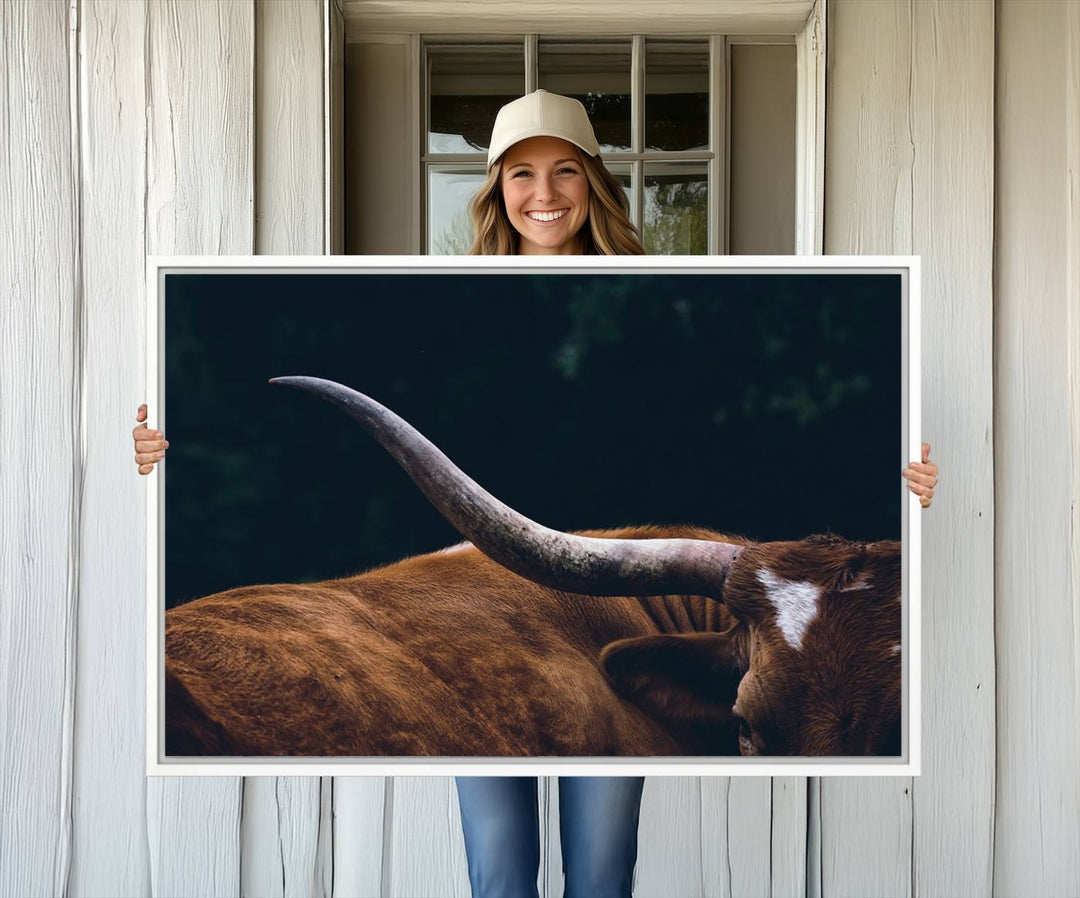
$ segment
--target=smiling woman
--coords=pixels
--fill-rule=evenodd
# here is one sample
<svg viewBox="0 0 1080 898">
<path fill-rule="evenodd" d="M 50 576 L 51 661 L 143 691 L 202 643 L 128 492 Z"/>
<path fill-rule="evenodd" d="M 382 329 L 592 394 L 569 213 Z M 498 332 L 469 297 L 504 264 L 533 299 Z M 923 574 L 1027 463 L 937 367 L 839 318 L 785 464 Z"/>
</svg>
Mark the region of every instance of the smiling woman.
<svg viewBox="0 0 1080 898">
<path fill-rule="evenodd" d="M 547 254 L 581 255 L 581 230 L 588 216 L 589 188 L 578 149 L 561 138 L 538 136 L 517 143 L 507 151 L 501 165 L 500 182 L 507 216 L 519 236 L 518 254 L 527 255 Z"/>
<path fill-rule="evenodd" d="M 644 249 L 629 216 L 629 205 L 622 187 L 600 159 L 598 142 L 584 106 L 573 98 L 538 90 L 500 108 L 489 140 L 487 181 L 468 205 L 475 232 L 471 255 L 644 255 Z M 566 895 L 626 898 L 631 894 L 637 851 L 637 830 L 644 777 L 562 777 L 559 782 L 560 824 Z M 457 787 L 473 898 L 533 898 L 538 894 L 539 838 L 537 781 L 532 777 L 457 777 Z"/>
<path fill-rule="evenodd" d="M 637 255 L 645 253 L 636 229 L 629 219 L 629 204 L 621 185 L 600 160 L 599 147 L 583 105 L 574 99 L 538 90 L 503 106 L 496 119 L 488 153 L 488 178 L 469 204 L 475 234 L 470 255 Z"/>
</svg>

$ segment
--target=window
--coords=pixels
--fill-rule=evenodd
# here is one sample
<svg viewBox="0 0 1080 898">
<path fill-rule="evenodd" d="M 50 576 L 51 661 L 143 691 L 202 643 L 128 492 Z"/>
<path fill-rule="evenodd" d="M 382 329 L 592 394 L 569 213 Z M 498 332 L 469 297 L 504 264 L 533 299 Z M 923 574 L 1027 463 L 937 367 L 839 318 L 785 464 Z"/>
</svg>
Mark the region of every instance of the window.
<svg viewBox="0 0 1080 898">
<path fill-rule="evenodd" d="M 462 254 L 472 242 L 466 203 L 485 178 L 487 143 L 497 110 L 505 103 L 537 87 L 575 97 L 584 104 L 595 129 L 605 164 L 623 182 L 647 252 L 654 254 L 699 254 L 728 252 L 728 208 L 730 88 L 739 75 L 733 64 L 752 74 L 756 84 L 763 78 L 762 60 L 753 51 L 758 48 L 742 42 L 736 55 L 724 37 L 554 37 L 532 36 L 466 41 L 425 38 L 421 52 L 423 121 L 421 143 L 423 249 L 431 254 Z M 790 166 L 764 180 L 785 182 L 781 215 L 791 222 L 786 234 L 777 235 L 773 215 L 771 240 L 783 242 L 794 233 L 795 45 L 790 37 L 768 42 L 787 54 L 781 62 L 779 94 L 790 97 L 790 108 L 757 115 L 750 109 L 741 113 L 749 121 L 779 117 L 790 122 L 790 145 L 781 144 L 780 156 L 790 156 Z M 794 237 L 790 246 L 755 247 L 752 236 L 739 242 L 741 252 L 793 252 Z M 756 108 L 764 110 L 771 87 L 744 93 Z M 759 139 L 775 143 L 776 134 L 758 126 Z M 745 141 L 739 142 L 740 151 L 750 164 Z M 775 166 L 775 146 L 769 158 Z"/>
</svg>

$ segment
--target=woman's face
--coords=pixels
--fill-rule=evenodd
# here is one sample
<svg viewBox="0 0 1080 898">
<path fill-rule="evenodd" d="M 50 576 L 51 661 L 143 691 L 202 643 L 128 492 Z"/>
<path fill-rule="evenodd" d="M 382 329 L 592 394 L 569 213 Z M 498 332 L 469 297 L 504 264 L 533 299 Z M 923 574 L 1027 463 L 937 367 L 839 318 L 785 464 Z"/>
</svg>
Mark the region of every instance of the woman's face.
<svg viewBox="0 0 1080 898">
<path fill-rule="evenodd" d="M 510 147 L 503 156 L 500 180 L 503 200 L 508 218 L 520 237 L 518 252 L 523 255 L 568 255 L 581 253 L 580 231 L 588 217 L 589 187 L 578 150 L 573 144 L 558 138 L 542 136 L 525 139 Z"/>
</svg>

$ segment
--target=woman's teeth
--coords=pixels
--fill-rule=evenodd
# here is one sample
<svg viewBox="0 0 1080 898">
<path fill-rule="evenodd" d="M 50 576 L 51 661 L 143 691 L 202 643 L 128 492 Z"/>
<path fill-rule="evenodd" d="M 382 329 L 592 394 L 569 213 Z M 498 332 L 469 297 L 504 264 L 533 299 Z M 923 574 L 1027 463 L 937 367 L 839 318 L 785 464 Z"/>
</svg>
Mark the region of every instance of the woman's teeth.
<svg viewBox="0 0 1080 898">
<path fill-rule="evenodd" d="M 531 219 L 544 222 L 553 221 L 563 216 L 567 210 L 558 210 L 560 211 L 544 212 L 533 211 L 526 213 Z"/>
</svg>

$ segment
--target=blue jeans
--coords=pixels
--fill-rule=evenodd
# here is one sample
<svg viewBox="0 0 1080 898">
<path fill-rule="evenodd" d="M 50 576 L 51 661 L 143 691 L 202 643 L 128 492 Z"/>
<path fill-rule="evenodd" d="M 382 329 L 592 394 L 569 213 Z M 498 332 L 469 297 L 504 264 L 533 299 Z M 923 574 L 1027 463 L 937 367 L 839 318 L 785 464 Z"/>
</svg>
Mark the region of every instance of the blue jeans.
<svg viewBox="0 0 1080 898">
<path fill-rule="evenodd" d="M 637 830 L 644 777 L 559 777 L 559 810 L 565 898 L 630 898 L 637 851 Z M 536 777 L 460 777 L 456 779 L 473 898 L 538 898 L 539 836 L 537 782 Z"/>
</svg>

